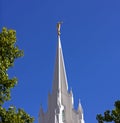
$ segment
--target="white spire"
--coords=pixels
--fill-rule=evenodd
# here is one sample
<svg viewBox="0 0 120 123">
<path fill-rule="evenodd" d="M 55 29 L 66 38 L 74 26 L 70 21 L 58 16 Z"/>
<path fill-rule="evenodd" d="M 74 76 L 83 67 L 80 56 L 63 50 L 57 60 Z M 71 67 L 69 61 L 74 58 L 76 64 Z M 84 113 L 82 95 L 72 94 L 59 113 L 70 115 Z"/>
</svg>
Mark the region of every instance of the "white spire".
<svg viewBox="0 0 120 123">
<path fill-rule="evenodd" d="M 79 98 L 78 110 L 79 115 L 80 114 L 81 123 L 85 123 L 84 119 L 82 106 Z"/>
<path fill-rule="evenodd" d="M 56 61 L 54 74 L 53 87 L 53 93 L 57 93 L 58 95 L 56 96 L 59 96 L 59 100 L 60 102 L 58 103 L 61 103 L 62 93 L 66 93 L 68 91 L 68 87 L 66 73 L 64 62 L 63 56 L 61 43 L 60 38 L 60 31 L 59 29 L 58 38 L 58 44 L 57 48 Z"/>
<path fill-rule="evenodd" d="M 72 100 L 72 104 L 74 107 L 74 100 L 73 95 L 72 88 L 71 88 L 70 92 Z"/>
<path fill-rule="evenodd" d="M 57 25 L 58 42 L 57 49 L 55 65 L 54 76 L 53 83 L 52 94 L 49 93 L 48 98 L 48 108 L 47 112 L 43 112 L 42 107 L 40 110 L 39 123 L 73 123 L 84 123 L 83 113 L 82 111 L 82 107 L 80 101 L 79 102 L 78 109 L 77 111 L 75 110 L 73 104 L 74 106 L 74 101 L 72 89 L 70 90 L 72 91 L 68 92 L 68 85 L 67 81 L 66 72 L 65 68 L 63 55 L 62 51 L 62 47 L 60 37 L 60 33 L 61 23 L 60 21 Z"/>
<path fill-rule="evenodd" d="M 82 110 L 81 102 L 79 98 L 78 109 L 78 111 L 80 112 L 84 112 Z"/>
</svg>

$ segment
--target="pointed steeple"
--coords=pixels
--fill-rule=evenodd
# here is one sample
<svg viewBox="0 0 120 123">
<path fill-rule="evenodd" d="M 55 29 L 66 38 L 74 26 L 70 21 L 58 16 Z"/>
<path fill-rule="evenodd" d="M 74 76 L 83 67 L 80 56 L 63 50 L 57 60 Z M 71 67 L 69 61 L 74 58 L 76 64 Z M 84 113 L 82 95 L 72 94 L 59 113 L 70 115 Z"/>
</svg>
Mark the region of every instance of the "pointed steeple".
<svg viewBox="0 0 120 123">
<path fill-rule="evenodd" d="M 74 107 L 74 101 L 72 89 L 68 93 L 68 86 L 64 61 L 62 50 L 61 42 L 60 38 L 61 32 L 60 34 L 61 23 L 60 21 L 57 25 L 57 32 L 58 40 L 57 49 L 55 65 L 54 76 L 53 80 L 53 84 L 52 93 L 49 93 L 48 96 L 48 108 L 47 112 L 43 112 L 42 108 L 40 109 L 39 122 L 40 123 L 74 123 L 84 123 L 83 113 L 82 108 L 80 101 L 79 100 L 78 110 L 75 110 Z"/>
<path fill-rule="evenodd" d="M 40 115 L 44 115 L 44 113 L 43 108 L 41 103 L 40 108 Z"/>
<path fill-rule="evenodd" d="M 40 105 L 40 109 L 39 116 L 39 122 L 42 122 L 40 123 L 44 122 L 44 112 L 42 106 L 43 105 Z"/>
<path fill-rule="evenodd" d="M 78 108 L 78 112 L 81 112 L 79 113 L 83 112 L 82 109 L 81 103 L 79 98 Z"/>
<path fill-rule="evenodd" d="M 56 95 L 60 97 L 59 98 L 60 104 L 61 102 L 61 97 L 62 99 L 61 95 L 62 93 L 66 93 L 68 89 L 68 87 L 66 73 L 64 62 L 64 60 L 63 56 L 61 43 L 60 38 L 60 24 L 62 23 L 58 23 L 57 25 L 58 35 L 58 42 L 57 51 L 56 58 L 55 69 L 54 73 L 53 88 L 53 93 L 57 93 L 59 95 Z"/>
</svg>

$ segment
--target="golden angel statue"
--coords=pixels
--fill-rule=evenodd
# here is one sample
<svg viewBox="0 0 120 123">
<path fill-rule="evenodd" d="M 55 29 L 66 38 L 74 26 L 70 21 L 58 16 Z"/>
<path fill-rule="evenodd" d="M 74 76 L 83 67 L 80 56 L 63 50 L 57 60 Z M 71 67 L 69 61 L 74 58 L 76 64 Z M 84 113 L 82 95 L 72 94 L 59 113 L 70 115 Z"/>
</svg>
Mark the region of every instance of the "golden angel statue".
<svg viewBox="0 0 120 123">
<path fill-rule="evenodd" d="M 57 25 L 57 31 L 58 35 L 62 34 L 60 32 L 61 24 L 64 22 L 58 22 Z"/>
</svg>

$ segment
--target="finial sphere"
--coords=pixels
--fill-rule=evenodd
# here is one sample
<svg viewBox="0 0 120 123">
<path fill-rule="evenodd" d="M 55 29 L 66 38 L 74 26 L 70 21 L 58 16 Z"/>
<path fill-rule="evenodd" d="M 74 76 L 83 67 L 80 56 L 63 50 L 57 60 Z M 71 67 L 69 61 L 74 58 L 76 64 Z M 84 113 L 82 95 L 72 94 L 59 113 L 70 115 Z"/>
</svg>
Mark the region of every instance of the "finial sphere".
<svg viewBox="0 0 120 123">
<path fill-rule="evenodd" d="M 61 33 L 60 32 L 61 24 L 64 22 L 58 22 L 57 25 L 57 33 L 59 37 Z"/>
</svg>

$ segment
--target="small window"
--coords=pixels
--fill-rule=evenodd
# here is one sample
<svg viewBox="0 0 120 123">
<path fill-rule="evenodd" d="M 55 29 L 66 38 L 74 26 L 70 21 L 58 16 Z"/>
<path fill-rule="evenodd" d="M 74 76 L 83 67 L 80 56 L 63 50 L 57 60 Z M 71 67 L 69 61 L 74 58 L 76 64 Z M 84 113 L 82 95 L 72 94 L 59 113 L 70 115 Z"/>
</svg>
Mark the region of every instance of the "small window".
<svg viewBox="0 0 120 123">
<path fill-rule="evenodd" d="M 63 109 L 62 114 L 62 121 L 65 122 L 65 111 Z"/>
</svg>

